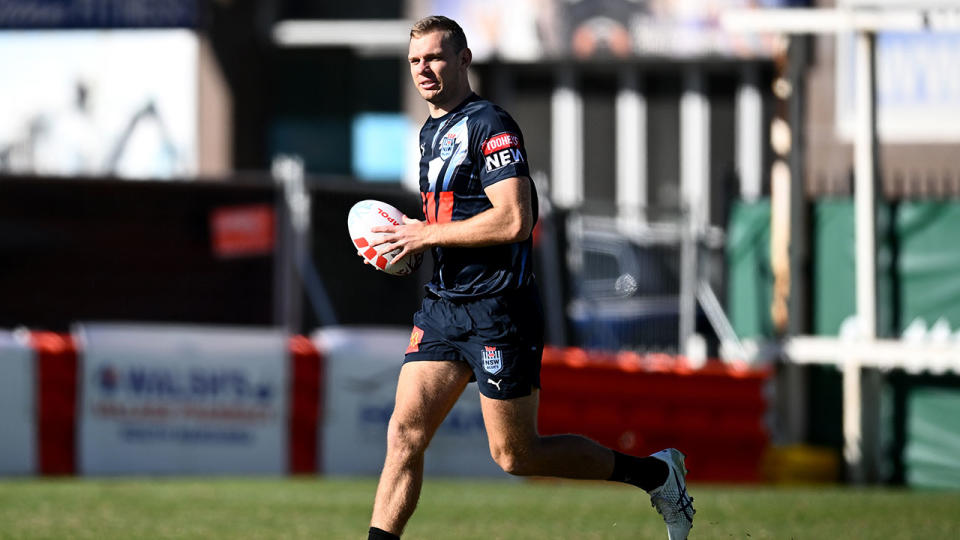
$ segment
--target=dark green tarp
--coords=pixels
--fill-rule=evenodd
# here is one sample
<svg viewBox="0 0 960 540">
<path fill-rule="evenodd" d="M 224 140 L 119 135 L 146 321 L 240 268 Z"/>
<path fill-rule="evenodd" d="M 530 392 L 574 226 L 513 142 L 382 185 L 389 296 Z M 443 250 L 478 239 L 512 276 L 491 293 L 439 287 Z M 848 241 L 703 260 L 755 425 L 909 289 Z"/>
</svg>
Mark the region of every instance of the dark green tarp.
<svg viewBox="0 0 960 540">
<path fill-rule="evenodd" d="M 920 487 L 960 488 L 960 388 L 914 388 L 907 399 L 906 438 L 906 446 L 903 457 L 906 473 L 906 480 L 909 485 Z"/>
<path fill-rule="evenodd" d="M 812 266 L 814 274 L 812 287 L 813 333 L 819 335 L 838 335 L 843 321 L 856 313 L 856 280 L 854 203 L 851 199 L 820 200 L 814 205 L 813 218 L 813 233 Z M 892 249 L 888 237 L 890 208 L 881 204 L 877 209 L 877 309 L 877 332 L 879 336 L 889 336 L 894 323 L 893 298 L 893 282 L 891 273 Z"/>
<path fill-rule="evenodd" d="M 727 309 L 731 324 L 739 338 L 769 338 L 773 336 L 773 327 L 770 315 L 770 305 L 772 293 L 772 276 L 770 264 L 770 206 L 768 200 L 753 202 L 736 201 L 731 210 L 726 247 L 727 281 Z"/>
<path fill-rule="evenodd" d="M 896 231 L 899 244 L 898 268 L 899 286 L 899 319 L 901 331 L 917 318 L 922 318 L 928 327 L 941 318 L 947 319 L 953 332 L 960 329 L 960 202 L 910 202 L 899 205 L 896 223 Z"/>
</svg>

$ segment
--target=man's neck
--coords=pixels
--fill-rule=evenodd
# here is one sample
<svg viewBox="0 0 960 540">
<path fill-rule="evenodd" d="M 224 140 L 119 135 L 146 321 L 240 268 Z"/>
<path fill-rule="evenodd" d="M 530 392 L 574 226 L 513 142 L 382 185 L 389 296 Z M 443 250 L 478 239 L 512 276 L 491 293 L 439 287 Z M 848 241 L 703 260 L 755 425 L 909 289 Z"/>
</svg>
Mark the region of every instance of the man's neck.
<svg viewBox="0 0 960 540">
<path fill-rule="evenodd" d="M 468 86 L 465 90 L 459 93 L 456 99 L 447 100 L 444 104 L 437 105 L 428 101 L 428 108 L 431 118 L 438 118 L 443 116 L 455 109 L 472 95 L 472 89 Z"/>
</svg>

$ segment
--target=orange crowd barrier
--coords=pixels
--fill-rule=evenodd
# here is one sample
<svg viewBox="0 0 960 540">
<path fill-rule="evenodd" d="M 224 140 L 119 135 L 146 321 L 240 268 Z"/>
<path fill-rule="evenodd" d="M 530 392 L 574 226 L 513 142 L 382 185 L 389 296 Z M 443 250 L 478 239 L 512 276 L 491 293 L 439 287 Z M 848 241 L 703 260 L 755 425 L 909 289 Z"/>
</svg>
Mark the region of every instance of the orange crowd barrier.
<svg viewBox="0 0 960 540">
<path fill-rule="evenodd" d="M 37 473 L 44 475 L 70 475 L 76 472 L 76 430 L 77 422 L 76 411 L 78 382 L 77 378 L 78 356 L 74 341 L 70 336 L 49 332 L 31 332 L 30 343 L 36 354 L 37 452 Z"/>
<path fill-rule="evenodd" d="M 761 480 L 761 461 L 770 440 L 764 417 L 768 408 L 764 391 L 771 374 L 769 370 L 732 366 L 718 362 L 709 362 L 702 368 L 692 369 L 683 357 L 626 353 L 597 353 L 574 349 L 549 348 L 545 351 L 541 377 L 543 386 L 538 421 L 541 434 L 580 433 L 610 447 L 632 455 L 646 455 L 667 447 L 675 447 L 686 453 L 691 481 L 720 482 L 756 482 Z"/>
<path fill-rule="evenodd" d="M 312 474 L 318 472 L 318 429 L 323 401 L 321 378 L 322 374 L 322 363 L 319 353 L 311 341 L 303 336 L 294 336 L 290 339 L 291 365 L 291 387 L 289 441 L 289 473 L 294 474 Z"/>
</svg>

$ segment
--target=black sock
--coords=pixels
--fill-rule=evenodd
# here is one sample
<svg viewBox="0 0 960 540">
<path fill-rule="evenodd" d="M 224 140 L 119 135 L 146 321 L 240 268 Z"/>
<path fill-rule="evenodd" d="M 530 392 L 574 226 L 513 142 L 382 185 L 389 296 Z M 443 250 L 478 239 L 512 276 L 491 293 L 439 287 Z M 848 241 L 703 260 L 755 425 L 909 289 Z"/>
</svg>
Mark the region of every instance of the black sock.
<svg viewBox="0 0 960 540">
<path fill-rule="evenodd" d="M 368 540 L 399 540 L 399 536 L 375 527 L 370 527 L 368 534 Z"/>
<path fill-rule="evenodd" d="M 646 457 L 640 458 L 613 451 L 615 458 L 614 468 L 609 480 L 627 483 L 641 488 L 648 492 L 662 485 L 667 479 L 669 472 L 666 462 L 653 457 Z"/>
</svg>

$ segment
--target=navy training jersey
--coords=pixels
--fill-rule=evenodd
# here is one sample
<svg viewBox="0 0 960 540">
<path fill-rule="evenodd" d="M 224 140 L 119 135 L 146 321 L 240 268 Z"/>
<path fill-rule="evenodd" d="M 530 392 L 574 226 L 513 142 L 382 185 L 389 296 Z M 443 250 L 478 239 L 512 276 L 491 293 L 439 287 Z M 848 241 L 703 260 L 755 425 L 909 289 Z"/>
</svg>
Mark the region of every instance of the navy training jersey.
<svg viewBox="0 0 960 540">
<path fill-rule="evenodd" d="M 529 177 L 529 169 L 521 132 L 515 121 L 501 108 L 473 94 L 453 110 L 440 118 L 428 118 L 420 132 L 420 187 L 425 218 L 430 224 L 464 220 L 493 207 L 483 189 L 501 180 L 513 177 Z M 435 264 L 433 277 L 426 289 L 448 300 L 495 295 L 528 284 L 532 278 L 531 264 L 532 238 L 520 242 L 493 246 L 464 248 L 436 247 L 432 249 Z M 530 181 L 534 220 L 538 214 L 536 188 Z"/>
</svg>

